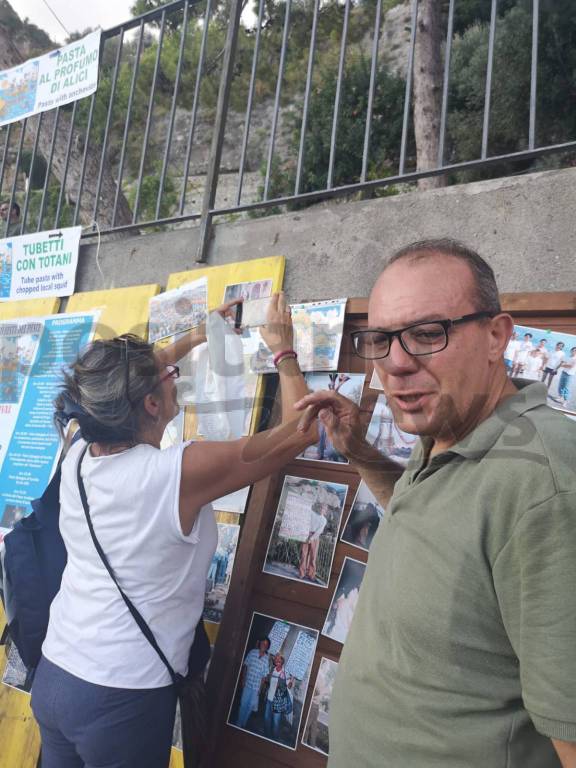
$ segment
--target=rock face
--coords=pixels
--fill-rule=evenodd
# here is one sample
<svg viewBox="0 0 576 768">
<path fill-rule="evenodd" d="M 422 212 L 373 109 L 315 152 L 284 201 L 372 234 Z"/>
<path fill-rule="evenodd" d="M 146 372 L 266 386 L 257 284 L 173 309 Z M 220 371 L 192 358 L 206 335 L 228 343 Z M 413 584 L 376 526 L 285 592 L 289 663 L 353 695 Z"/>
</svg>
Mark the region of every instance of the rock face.
<svg viewBox="0 0 576 768">
<path fill-rule="evenodd" d="M 379 53 L 381 58 L 390 68 L 393 73 L 401 77 L 406 77 L 407 72 L 411 27 L 411 2 L 405 2 L 393 8 L 385 14 L 379 45 Z"/>
</svg>

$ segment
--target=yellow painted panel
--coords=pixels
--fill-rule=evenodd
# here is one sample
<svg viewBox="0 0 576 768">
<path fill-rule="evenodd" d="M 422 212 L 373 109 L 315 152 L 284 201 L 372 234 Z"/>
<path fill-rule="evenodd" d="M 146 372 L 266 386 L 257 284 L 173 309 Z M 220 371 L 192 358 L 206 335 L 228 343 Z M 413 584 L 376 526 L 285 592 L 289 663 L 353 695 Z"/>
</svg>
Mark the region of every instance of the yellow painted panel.
<svg viewBox="0 0 576 768">
<path fill-rule="evenodd" d="M 60 298 L 47 298 L 45 299 L 33 299 L 21 301 L 4 302 L 0 302 L 0 320 L 7 320 L 22 317 L 35 317 L 57 313 L 60 305 Z"/>
<path fill-rule="evenodd" d="M 277 292 L 282 289 L 285 267 L 285 258 L 281 256 L 274 256 L 258 259 L 231 263 L 219 266 L 198 268 L 193 270 L 170 274 L 166 288 L 170 290 L 205 276 L 208 280 L 208 308 L 211 310 L 223 303 L 226 286 L 246 282 L 252 282 L 266 280 L 272 280 L 272 292 Z M 196 424 L 194 415 L 187 408 L 185 427 L 185 437 L 188 439 L 196 435 Z M 259 421 L 260 415 L 260 407 L 255 407 L 253 412 L 250 432 L 254 432 Z M 261 376 L 256 389 L 256 404 L 261 402 L 264 389 L 264 383 Z"/>
<path fill-rule="evenodd" d="M 184 768 L 183 753 L 182 751 L 173 748 L 171 751 L 171 757 L 170 761 L 169 768 Z"/>
<path fill-rule="evenodd" d="M 109 338 L 126 333 L 133 333 L 147 339 L 149 308 L 149 300 L 160 292 L 161 288 L 155 283 L 146 285 L 80 293 L 75 294 L 69 299 L 66 312 L 78 312 L 101 309 L 100 319 L 95 334 L 95 338 Z"/>
</svg>

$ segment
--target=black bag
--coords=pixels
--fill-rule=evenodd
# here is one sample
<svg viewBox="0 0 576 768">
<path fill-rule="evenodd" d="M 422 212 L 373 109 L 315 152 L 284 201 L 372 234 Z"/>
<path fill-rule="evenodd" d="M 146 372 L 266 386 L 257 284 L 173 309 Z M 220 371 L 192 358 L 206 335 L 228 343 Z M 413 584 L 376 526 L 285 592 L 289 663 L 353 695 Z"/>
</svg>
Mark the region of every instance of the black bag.
<svg viewBox="0 0 576 768">
<path fill-rule="evenodd" d="M 159 656 L 169 673 L 177 692 L 181 709 L 185 768 L 192 768 L 200 759 L 205 746 L 205 740 L 207 732 L 207 722 L 206 699 L 204 687 L 204 672 L 210 657 L 210 643 L 202 619 L 198 623 L 189 655 L 188 664 L 188 672 L 185 677 L 175 672 L 161 649 L 148 625 L 138 610 L 122 590 L 95 534 L 90 515 L 85 487 L 81 475 L 81 464 L 88 448 L 88 444 L 80 455 L 77 466 L 77 478 L 81 499 L 92 540 L 101 560 L 130 612 L 143 634 Z M 189 724 L 194 724 L 190 730 L 185 726 Z"/>
</svg>

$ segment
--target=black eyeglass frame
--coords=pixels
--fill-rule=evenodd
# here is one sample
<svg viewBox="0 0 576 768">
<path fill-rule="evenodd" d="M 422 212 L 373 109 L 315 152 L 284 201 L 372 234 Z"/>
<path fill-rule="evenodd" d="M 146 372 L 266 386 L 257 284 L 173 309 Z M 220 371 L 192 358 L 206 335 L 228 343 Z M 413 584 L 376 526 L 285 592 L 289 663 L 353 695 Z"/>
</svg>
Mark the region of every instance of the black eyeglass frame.
<svg viewBox="0 0 576 768">
<path fill-rule="evenodd" d="M 481 311 L 474 313 L 468 314 L 455 319 L 433 320 L 426 320 L 392 331 L 387 331 L 380 329 L 369 328 L 351 332 L 350 336 L 352 340 L 353 351 L 359 358 L 368 360 L 383 359 L 389 356 L 393 340 L 397 338 L 403 350 L 408 354 L 412 356 L 428 356 L 443 351 L 448 345 L 449 340 L 448 331 L 451 327 L 481 319 L 490 318 L 495 317 L 495 313 L 487 311 Z M 445 336 L 444 346 L 429 352 L 412 353 L 406 346 L 402 338 L 404 332 L 420 326 L 430 324 L 436 324 L 443 327 Z M 372 357 L 366 357 L 358 352 L 356 339 L 360 338 L 366 334 L 375 332 L 387 336 L 388 340 L 388 350 L 385 354 Z"/>
</svg>

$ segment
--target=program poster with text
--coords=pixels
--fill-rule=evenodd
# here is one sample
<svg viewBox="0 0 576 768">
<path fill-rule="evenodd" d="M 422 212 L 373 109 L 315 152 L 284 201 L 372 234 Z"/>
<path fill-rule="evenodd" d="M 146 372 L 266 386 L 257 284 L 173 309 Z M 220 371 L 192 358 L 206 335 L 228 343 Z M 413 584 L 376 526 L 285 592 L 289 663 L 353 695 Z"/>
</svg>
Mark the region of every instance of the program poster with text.
<svg viewBox="0 0 576 768">
<path fill-rule="evenodd" d="M 98 83 L 100 40 L 101 31 L 97 30 L 75 42 L 37 58 L 30 59 L 18 66 L 0 72 L 0 126 L 17 121 L 32 115 L 64 105 L 85 97 L 96 91 Z"/>
<path fill-rule="evenodd" d="M 0 322 L 0 541 L 16 522 L 31 512 L 30 501 L 41 496 L 50 478 L 59 454 L 60 440 L 53 422 L 53 401 L 62 383 L 62 371 L 76 359 L 80 350 L 91 340 L 97 319 L 97 313 L 83 313 L 4 321 Z"/>
<path fill-rule="evenodd" d="M 33 233 L 0 240 L 0 301 L 25 300 L 35 298 L 60 297 L 69 296 L 74 292 L 81 227 L 74 227 L 57 230 Z"/>
</svg>

